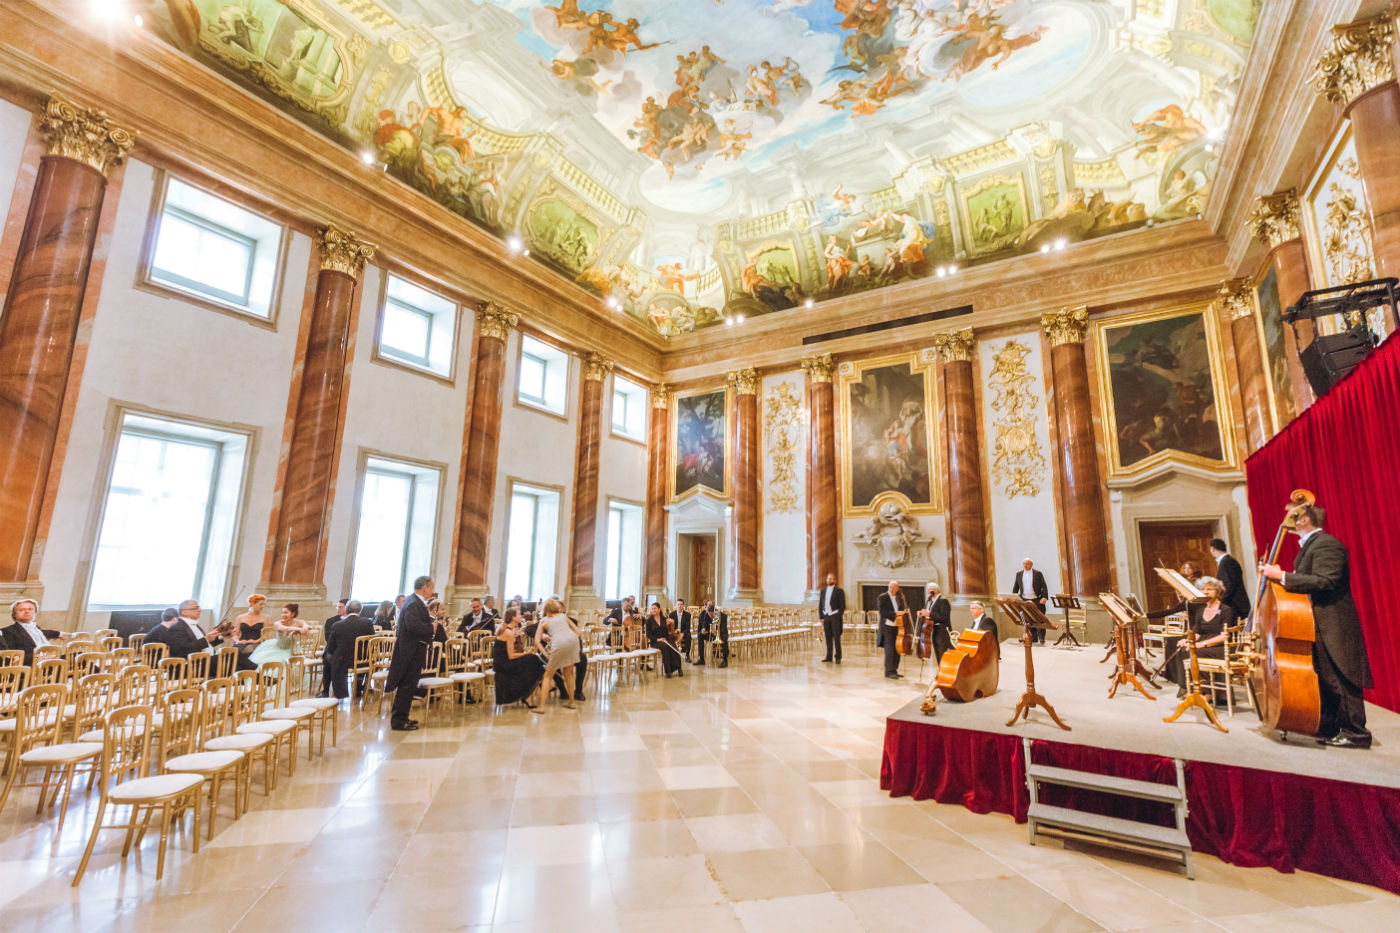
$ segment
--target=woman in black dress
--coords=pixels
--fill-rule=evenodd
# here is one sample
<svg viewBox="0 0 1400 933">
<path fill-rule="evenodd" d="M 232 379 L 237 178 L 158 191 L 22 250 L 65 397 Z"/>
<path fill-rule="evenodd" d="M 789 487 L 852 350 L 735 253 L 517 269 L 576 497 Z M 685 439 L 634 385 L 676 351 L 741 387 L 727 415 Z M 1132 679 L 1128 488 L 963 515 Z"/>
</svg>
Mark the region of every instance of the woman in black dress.
<svg viewBox="0 0 1400 933">
<path fill-rule="evenodd" d="M 506 610 L 502 623 L 493 643 L 493 664 L 496 704 L 502 706 L 521 701 L 527 708 L 538 711 L 538 701 L 531 703 L 528 698 L 540 687 L 545 670 L 545 662 L 537 654 L 523 652 L 519 637 L 519 612 L 513 606 Z"/>
<path fill-rule="evenodd" d="M 1233 607 L 1222 602 L 1225 586 L 1215 577 L 1202 577 L 1194 581 L 1197 587 L 1207 597 L 1205 602 L 1182 602 L 1166 610 L 1148 614 L 1149 619 L 1184 611 L 1188 614 L 1188 632 L 1195 631 L 1197 657 L 1224 659 L 1227 630 L 1236 624 L 1238 617 Z M 1168 676 L 1179 684 L 1179 696 L 1185 695 L 1186 683 L 1187 648 L 1183 644 L 1167 666 Z"/>
<path fill-rule="evenodd" d="M 380 603 L 372 621 L 378 629 L 386 631 L 392 631 L 394 624 L 394 617 L 395 607 L 392 600 L 385 600 Z"/>
<path fill-rule="evenodd" d="M 646 635 L 651 646 L 659 651 L 665 675 L 668 679 L 674 672 L 684 677 L 681 662 L 681 654 L 669 632 L 668 626 L 659 603 L 653 602 L 650 606 L 646 623 Z"/>
</svg>

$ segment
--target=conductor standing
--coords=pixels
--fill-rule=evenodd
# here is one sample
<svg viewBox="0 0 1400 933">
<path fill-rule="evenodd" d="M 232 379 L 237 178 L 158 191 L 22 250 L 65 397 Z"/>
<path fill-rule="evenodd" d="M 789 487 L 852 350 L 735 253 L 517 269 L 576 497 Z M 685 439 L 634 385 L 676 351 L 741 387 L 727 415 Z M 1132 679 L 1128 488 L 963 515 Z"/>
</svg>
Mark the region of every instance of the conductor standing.
<svg viewBox="0 0 1400 933">
<path fill-rule="evenodd" d="M 842 656 L 842 639 L 844 624 L 845 597 L 843 589 L 836 585 L 836 577 L 834 573 L 827 573 L 826 584 L 820 592 L 819 599 L 819 612 L 822 622 L 826 651 L 823 663 L 832 663 L 834 654 L 834 663 L 840 664 Z"/>
</svg>

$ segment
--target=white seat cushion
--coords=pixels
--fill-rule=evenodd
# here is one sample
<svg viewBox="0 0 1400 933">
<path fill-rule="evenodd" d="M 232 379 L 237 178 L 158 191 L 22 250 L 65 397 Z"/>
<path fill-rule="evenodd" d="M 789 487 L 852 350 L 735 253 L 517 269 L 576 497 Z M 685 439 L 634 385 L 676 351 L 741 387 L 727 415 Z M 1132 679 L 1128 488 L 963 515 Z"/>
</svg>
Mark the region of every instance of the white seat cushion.
<svg viewBox="0 0 1400 933">
<path fill-rule="evenodd" d="M 84 760 L 101 754 L 103 750 L 103 742 L 77 742 L 46 746 L 23 753 L 20 757 L 20 761 L 26 764 L 45 765 L 70 763 Z"/>
<path fill-rule="evenodd" d="M 272 719 L 240 725 L 236 730 L 236 734 L 259 734 L 282 735 L 297 728 L 298 723 L 294 720 L 284 719 Z"/>
<path fill-rule="evenodd" d="M 305 707 L 314 709 L 319 711 L 329 709 L 337 708 L 340 701 L 336 699 L 327 697 L 316 697 L 314 698 L 305 698 L 294 700 L 290 705 L 293 707 Z"/>
<path fill-rule="evenodd" d="M 219 737 L 208 740 L 205 744 L 206 750 L 229 750 L 256 751 L 274 741 L 275 736 L 265 733 L 244 733 Z"/>
<path fill-rule="evenodd" d="M 165 798 L 179 794 L 203 784 L 203 777 L 196 774 L 164 774 L 131 780 L 120 785 L 111 791 L 109 799 L 116 803 L 144 801 Z"/>
<path fill-rule="evenodd" d="M 425 688 L 448 685 L 452 683 L 452 678 L 440 677 L 420 677 L 417 685 L 421 688 Z"/>
<path fill-rule="evenodd" d="M 171 757 L 165 763 L 164 768 L 165 772 L 194 772 L 205 773 L 223 770 L 240 762 L 245 756 L 244 752 L 239 750 L 214 750 Z"/>
<path fill-rule="evenodd" d="M 315 715 L 315 711 L 307 707 L 298 707 L 294 705 L 289 707 L 274 708 L 266 710 L 261 714 L 262 720 L 290 720 L 299 721 Z"/>
<path fill-rule="evenodd" d="M 478 672 L 459 672 L 451 675 L 450 681 L 460 683 L 472 682 L 486 679 L 486 675 Z"/>
</svg>

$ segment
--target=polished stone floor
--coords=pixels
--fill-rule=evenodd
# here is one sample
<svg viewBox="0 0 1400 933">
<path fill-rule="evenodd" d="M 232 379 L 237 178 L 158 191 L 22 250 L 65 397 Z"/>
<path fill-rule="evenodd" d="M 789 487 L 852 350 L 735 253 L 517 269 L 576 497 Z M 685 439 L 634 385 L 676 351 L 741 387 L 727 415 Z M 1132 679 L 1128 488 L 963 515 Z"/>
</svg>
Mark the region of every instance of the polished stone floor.
<svg viewBox="0 0 1400 933">
<path fill-rule="evenodd" d="M 254 793 L 254 814 L 222 827 L 212 843 L 191 857 L 181 836 L 162 882 L 154 882 L 154 840 L 123 869 L 119 860 L 121 833 L 106 835 L 79 892 L 68 885 L 85 839 L 86 813 L 75 807 L 57 841 L 48 820 L 34 822 L 32 791 L 11 800 L 0 818 L 0 930 L 137 930 L 142 931 L 315 930 L 683 931 L 1050 931 L 1111 930 L 1362 931 L 1400 929 L 1400 897 L 1323 877 L 1235 867 L 1200 856 L 1194 883 L 1159 863 L 1047 844 L 1032 848 L 1011 818 L 885 796 L 877 783 L 883 717 L 914 695 L 913 680 L 886 681 L 873 658 L 857 656 L 836 668 L 813 658 L 789 664 L 687 669 L 685 679 L 657 679 L 589 699 L 576 713 L 554 708 L 541 717 L 517 709 L 492 717 L 489 707 L 436 718 L 415 734 L 392 733 L 374 714 L 348 713 L 337 750 L 299 768 L 270 798 Z"/>
</svg>

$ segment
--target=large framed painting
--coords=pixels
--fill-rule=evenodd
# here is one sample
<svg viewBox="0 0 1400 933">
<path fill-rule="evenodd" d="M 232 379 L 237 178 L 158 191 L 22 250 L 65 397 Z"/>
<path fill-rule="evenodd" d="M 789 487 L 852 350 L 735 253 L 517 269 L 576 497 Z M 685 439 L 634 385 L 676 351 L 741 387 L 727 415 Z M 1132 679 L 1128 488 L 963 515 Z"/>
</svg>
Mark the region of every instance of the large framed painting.
<svg viewBox="0 0 1400 933">
<path fill-rule="evenodd" d="M 1234 469 L 1237 465 L 1230 412 L 1223 400 L 1225 383 L 1217 326 L 1210 305 L 1152 311 L 1094 323 L 1100 398 L 1110 443 L 1110 474 L 1129 475 L 1144 472 L 1164 461 L 1171 460 L 1214 470 Z"/>
<path fill-rule="evenodd" d="M 1272 262 L 1267 262 L 1262 273 L 1256 280 L 1254 289 L 1260 329 L 1260 339 L 1264 352 L 1268 377 L 1267 381 L 1275 419 L 1275 433 L 1296 416 L 1287 340 L 1285 330 L 1287 326 L 1282 317 L 1282 304 L 1278 286 L 1277 272 Z"/>
<path fill-rule="evenodd" d="M 910 511 L 936 511 L 940 506 L 933 440 L 936 436 L 931 372 L 932 364 L 921 362 L 915 353 L 900 356 L 843 365 L 839 379 L 842 414 L 842 484 L 847 514 L 872 514 L 878 500 L 888 499 L 891 494 L 905 501 Z"/>
<path fill-rule="evenodd" d="M 672 442 L 670 452 L 671 499 L 675 500 L 699 493 L 706 493 L 723 498 L 729 497 L 727 410 L 727 389 L 720 388 L 676 395 L 673 407 L 671 431 Z"/>
</svg>

